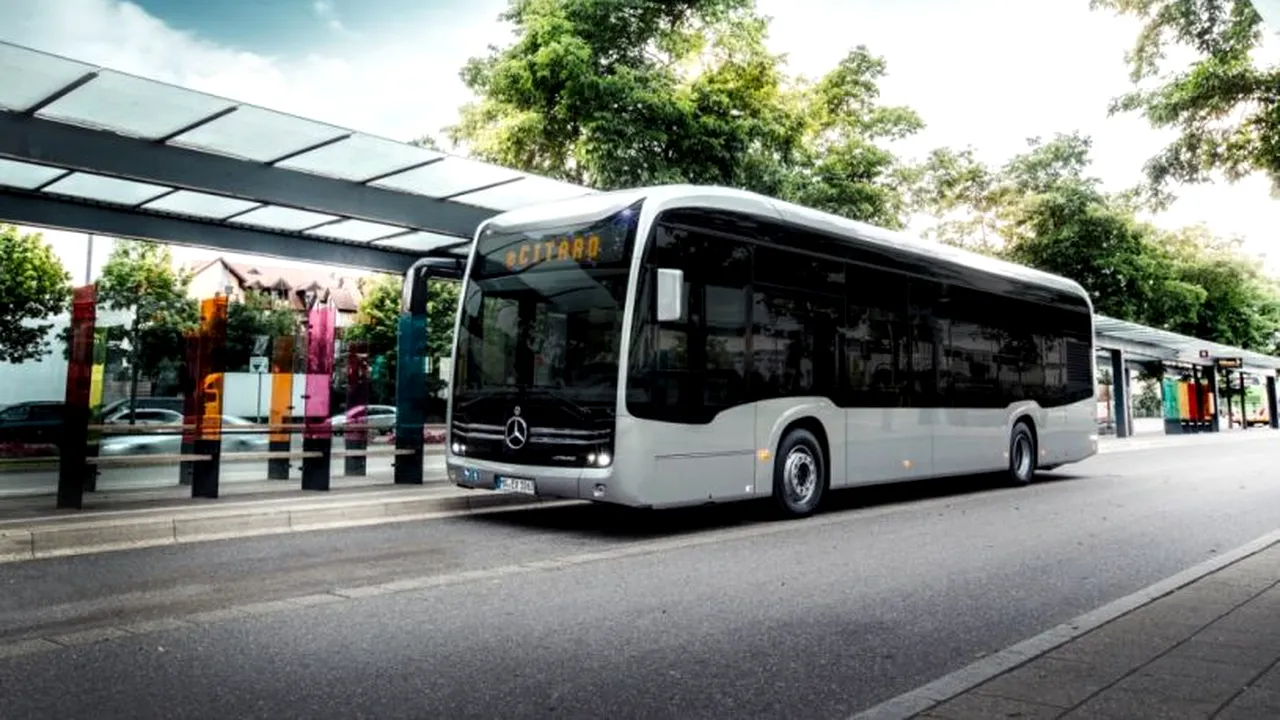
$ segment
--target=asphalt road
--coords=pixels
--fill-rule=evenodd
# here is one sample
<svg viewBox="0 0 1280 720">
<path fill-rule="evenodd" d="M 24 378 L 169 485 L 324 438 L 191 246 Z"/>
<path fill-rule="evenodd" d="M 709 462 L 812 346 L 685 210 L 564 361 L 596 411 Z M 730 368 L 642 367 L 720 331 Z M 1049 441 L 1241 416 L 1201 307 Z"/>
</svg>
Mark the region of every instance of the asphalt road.
<svg viewBox="0 0 1280 720">
<path fill-rule="evenodd" d="M 846 492 L 832 510 L 808 521 L 770 522 L 759 505 L 663 514 L 607 512 L 592 506 L 523 511 L 491 516 L 168 547 L 0 566 L 0 715 L 9 718 L 568 718 L 843 718 L 1280 527 L 1280 475 L 1275 472 L 1276 439 L 1141 450 L 1099 456 L 1023 489 L 1000 489 L 976 479 Z M 160 620 L 146 633 L 87 643 L 5 658 L 3 648 L 17 640 Z M 244 605 L 302 596 L 292 604 Z M 239 615 L 204 614 L 237 606 Z M 401 580 L 400 588 L 368 587 Z"/>
</svg>

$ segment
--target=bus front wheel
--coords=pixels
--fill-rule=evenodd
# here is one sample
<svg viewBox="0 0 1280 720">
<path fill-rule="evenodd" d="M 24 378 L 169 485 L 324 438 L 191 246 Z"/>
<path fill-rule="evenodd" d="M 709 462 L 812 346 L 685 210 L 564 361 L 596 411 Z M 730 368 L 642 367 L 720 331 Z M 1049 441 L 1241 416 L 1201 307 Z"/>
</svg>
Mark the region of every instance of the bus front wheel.
<svg viewBox="0 0 1280 720">
<path fill-rule="evenodd" d="M 1035 436 L 1026 421 L 1019 421 L 1014 427 L 1010 438 L 1008 479 L 1013 485 L 1026 485 L 1032 482 L 1037 468 L 1037 444 Z"/>
<path fill-rule="evenodd" d="M 802 428 L 796 428 L 787 433 L 779 445 L 775 459 L 773 496 L 778 508 L 785 516 L 794 518 L 805 517 L 816 511 L 822 499 L 826 484 L 826 466 L 821 444 L 811 432 Z"/>
</svg>

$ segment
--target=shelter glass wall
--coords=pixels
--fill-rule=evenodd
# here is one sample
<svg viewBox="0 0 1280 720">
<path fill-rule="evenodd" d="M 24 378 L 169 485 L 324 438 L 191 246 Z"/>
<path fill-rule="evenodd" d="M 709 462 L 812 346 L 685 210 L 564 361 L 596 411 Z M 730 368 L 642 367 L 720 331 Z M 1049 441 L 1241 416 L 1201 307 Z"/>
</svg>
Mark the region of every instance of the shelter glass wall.
<svg viewBox="0 0 1280 720">
<path fill-rule="evenodd" d="M 37 341 L 0 341 L 9 361 L 0 363 L 0 510 L 28 506 L 89 507 L 104 493 L 133 493 L 146 498 L 218 497 L 230 494 L 330 488 L 395 482 L 395 464 L 422 462 L 421 478 L 443 477 L 443 402 L 428 393 L 414 428 L 420 453 L 398 451 L 397 374 L 439 390 L 426 377 L 439 372 L 441 362 L 424 353 L 408 371 L 395 367 L 400 346 L 427 349 L 426 320 L 405 323 L 398 308 L 400 276 L 370 275 L 367 285 L 397 286 L 387 317 L 359 312 L 359 295 L 297 281 L 298 288 L 249 283 L 231 273 L 196 272 L 150 244 L 116 243 L 113 251 L 77 277 L 57 307 L 21 318 Z M 85 253 L 88 239 L 80 235 L 80 248 L 62 237 L 55 263 Z M 18 306 L 20 289 L 6 284 L 0 305 Z M 24 228 L 17 232 L 28 242 L 34 231 Z M 51 247 L 41 235 L 33 247 Z M 423 337 L 400 338 L 406 331 Z"/>
</svg>

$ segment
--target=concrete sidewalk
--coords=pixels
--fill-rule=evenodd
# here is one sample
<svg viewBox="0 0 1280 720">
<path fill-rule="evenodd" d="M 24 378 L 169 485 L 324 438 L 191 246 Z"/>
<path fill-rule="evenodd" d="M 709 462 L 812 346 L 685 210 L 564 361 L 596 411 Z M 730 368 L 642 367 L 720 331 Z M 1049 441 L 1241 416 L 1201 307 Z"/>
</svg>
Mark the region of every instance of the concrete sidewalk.
<svg viewBox="0 0 1280 720">
<path fill-rule="evenodd" d="M 420 485 L 338 486 L 324 493 L 280 489 L 280 482 L 260 484 L 268 489 L 253 493 L 255 484 L 243 483 L 235 493 L 213 500 L 191 500 L 189 487 L 145 493 L 94 494 L 84 510 L 50 511 L 47 498 L 40 498 L 40 505 L 22 505 L 5 500 L 6 512 L 0 522 L 0 563 L 170 544 L 431 519 L 515 509 L 522 507 L 561 505 L 571 501 L 554 501 L 504 493 L 461 489 L 440 479 Z"/>
<path fill-rule="evenodd" d="M 1185 574 L 1120 603 L 1135 608 L 1107 607 L 1023 644 L 1021 662 L 1013 648 L 934 683 L 861 714 L 860 718 L 925 718 L 945 720 L 1072 718 L 1110 720 L 1141 720 L 1149 718 L 1214 718 L 1218 720 L 1257 720 L 1280 716 L 1280 533 L 1235 552 L 1244 557 L 1194 579 Z"/>
<path fill-rule="evenodd" d="M 1238 429 L 1214 433 L 1205 433 L 1181 435 L 1145 434 L 1122 438 L 1111 436 L 1103 436 L 1099 438 L 1099 454 L 1120 452 L 1178 447 L 1189 447 L 1211 445 L 1231 445 L 1236 443 L 1255 442 L 1280 441 L 1280 433 L 1270 428 L 1256 428 L 1242 431 Z"/>
</svg>

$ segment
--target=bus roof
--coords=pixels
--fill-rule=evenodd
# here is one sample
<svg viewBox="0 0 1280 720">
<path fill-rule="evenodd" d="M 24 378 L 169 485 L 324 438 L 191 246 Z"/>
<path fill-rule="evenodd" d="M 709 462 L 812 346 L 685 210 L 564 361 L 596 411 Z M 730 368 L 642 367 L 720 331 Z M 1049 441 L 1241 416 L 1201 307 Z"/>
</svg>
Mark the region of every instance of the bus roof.
<svg viewBox="0 0 1280 720">
<path fill-rule="evenodd" d="M 935 260 L 945 264 L 959 265 L 1024 282 L 1046 286 L 1081 296 L 1093 308 L 1087 291 L 1076 282 L 1064 277 L 941 243 L 928 241 L 899 232 L 748 191 L 718 186 L 681 184 L 652 186 L 597 193 L 518 209 L 495 216 L 483 225 L 516 227 L 581 217 L 584 221 L 602 217 L 641 200 L 655 201 L 661 209 L 684 207 L 706 207 L 707 203 L 772 218 L 809 229 L 876 244 Z"/>
</svg>

